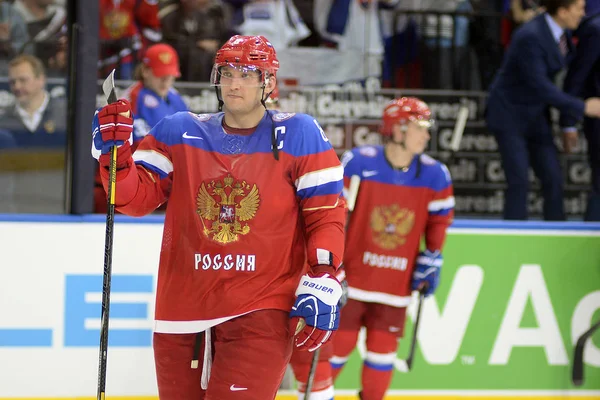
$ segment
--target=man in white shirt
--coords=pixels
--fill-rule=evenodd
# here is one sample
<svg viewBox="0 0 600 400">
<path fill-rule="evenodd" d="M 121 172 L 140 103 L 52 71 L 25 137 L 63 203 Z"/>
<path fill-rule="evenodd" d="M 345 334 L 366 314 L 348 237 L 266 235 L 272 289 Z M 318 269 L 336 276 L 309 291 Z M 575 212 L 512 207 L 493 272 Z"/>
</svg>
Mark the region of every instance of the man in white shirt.
<svg viewBox="0 0 600 400">
<path fill-rule="evenodd" d="M 8 74 L 10 89 L 15 97 L 15 105 L 0 111 L 0 128 L 12 132 L 18 147 L 64 147 L 66 143 L 66 101 L 63 97 L 51 98 L 46 89 L 46 77 L 42 62 L 36 57 L 29 55 L 21 55 L 10 61 Z"/>
</svg>

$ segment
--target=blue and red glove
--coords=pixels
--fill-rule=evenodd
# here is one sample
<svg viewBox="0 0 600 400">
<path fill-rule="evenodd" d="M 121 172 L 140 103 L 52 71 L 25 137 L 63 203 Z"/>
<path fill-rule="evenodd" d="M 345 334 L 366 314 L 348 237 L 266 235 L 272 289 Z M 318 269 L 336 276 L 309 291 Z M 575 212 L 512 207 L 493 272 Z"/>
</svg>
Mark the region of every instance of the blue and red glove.
<svg viewBox="0 0 600 400">
<path fill-rule="evenodd" d="M 130 104 L 127 100 L 121 99 L 114 103 L 109 104 L 98 110 L 94 117 L 93 126 L 92 154 L 100 163 L 101 167 L 108 167 L 110 164 L 110 151 L 113 146 L 117 145 L 117 168 L 123 168 L 130 162 L 132 153 L 131 152 L 133 125 L 132 113 Z"/>
<path fill-rule="evenodd" d="M 314 351 L 328 341 L 334 331 L 338 329 L 340 314 L 339 302 L 342 295 L 342 288 L 339 281 L 333 276 L 324 272 L 316 274 L 311 272 L 302 277 L 296 291 L 297 298 L 290 314 L 290 332 L 295 333 L 294 343 L 296 347 L 302 350 Z"/>
<path fill-rule="evenodd" d="M 434 293 L 439 283 L 440 272 L 443 261 L 440 251 L 435 251 L 425 250 L 417 256 L 415 268 L 413 273 L 412 286 L 412 290 L 423 290 L 426 297 Z"/>
</svg>

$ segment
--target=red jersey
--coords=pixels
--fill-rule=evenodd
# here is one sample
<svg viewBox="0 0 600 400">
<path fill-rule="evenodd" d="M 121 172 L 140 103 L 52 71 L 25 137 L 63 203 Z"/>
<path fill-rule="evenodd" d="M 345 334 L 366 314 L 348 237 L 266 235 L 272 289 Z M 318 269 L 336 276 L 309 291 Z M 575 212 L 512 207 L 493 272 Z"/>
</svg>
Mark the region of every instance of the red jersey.
<svg viewBox="0 0 600 400">
<path fill-rule="evenodd" d="M 158 0 L 99 0 L 100 14 L 100 25 L 99 34 L 101 40 L 116 40 L 126 38 L 130 38 L 140 33 L 145 30 L 153 34 L 143 35 L 154 41 L 160 40 L 160 22 L 158 16 Z"/>
<path fill-rule="evenodd" d="M 160 121 L 141 142 L 133 156 L 135 163 L 117 173 L 116 204 L 118 211 L 135 216 L 148 214 L 168 199 L 158 275 L 155 331 L 165 333 L 186 333 L 199 332 L 224 321 L 255 310 L 266 309 L 291 310 L 295 297 L 295 292 L 306 263 L 313 267 L 324 265 L 339 267 L 343 253 L 345 208 L 341 194 L 343 186 L 343 169 L 336 154 L 316 120 L 306 114 L 267 113 L 251 135 L 225 134 L 222 124 L 223 113 L 197 115 L 186 112 L 179 112 Z M 275 160 L 271 146 L 273 129 L 277 136 L 279 160 Z M 103 184 L 107 186 L 108 172 L 102 168 Z"/>
<path fill-rule="evenodd" d="M 365 146 L 348 151 L 343 157 L 345 186 L 349 186 L 350 176 L 360 175 L 361 181 L 354 209 L 350 217 L 347 232 L 344 261 L 349 289 L 349 298 L 361 301 L 380 303 L 398 307 L 406 306 L 410 303 L 411 281 L 415 260 L 420 248 L 421 237 L 425 237 L 425 246 L 430 250 L 441 250 L 446 236 L 446 229 L 452 223 L 454 204 L 453 190 L 450 175 L 445 165 L 426 155 L 416 155 L 407 169 L 394 169 L 387 160 L 382 146 Z"/>
</svg>

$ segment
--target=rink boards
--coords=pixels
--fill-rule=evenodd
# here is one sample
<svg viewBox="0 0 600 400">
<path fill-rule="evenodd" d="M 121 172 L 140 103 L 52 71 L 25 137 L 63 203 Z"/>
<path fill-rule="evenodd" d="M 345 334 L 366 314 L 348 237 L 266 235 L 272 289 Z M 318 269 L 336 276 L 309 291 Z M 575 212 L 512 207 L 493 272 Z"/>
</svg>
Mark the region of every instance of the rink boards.
<svg viewBox="0 0 600 400">
<path fill-rule="evenodd" d="M 514 399 L 600 399 L 600 332 L 593 337 L 585 351 L 585 384 L 578 388 L 570 383 L 570 371 L 573 343 L 600 315 L 600 225 L 576 223 L 513 223 L 489 221 L 455 221 L 447 240 L 441 283 L 437 293 L 424 304 L 414 368 L 411 373 L 396 371 L 388 399 L 448 399 L 471 398 Z M 94 399 L 97 384 L 98 350 L 105 227 L 103 216 L 76 217 L 0 215 L 0 249 L 2 253 L 2 277 L 0 281 L 0 399 Z M 118 216 L 115 231 L 107 385 L 107 399 L 157 399 L 151 344 L 154 292 L 163 221 L 159 216 L 135 219 Z M 359 344 L 359 350 L 353 355 L 336 383 L 337 399 L 353 399 L 360 380 L 361 355 L 365 347 Z M 409 308 L 405 339 L 401 343 L 398 358 L 405 358 L 415 310 L 415 303 Z M 282 391 L 278 399 L 296 399 L 292 392 Z"/>
</svg>

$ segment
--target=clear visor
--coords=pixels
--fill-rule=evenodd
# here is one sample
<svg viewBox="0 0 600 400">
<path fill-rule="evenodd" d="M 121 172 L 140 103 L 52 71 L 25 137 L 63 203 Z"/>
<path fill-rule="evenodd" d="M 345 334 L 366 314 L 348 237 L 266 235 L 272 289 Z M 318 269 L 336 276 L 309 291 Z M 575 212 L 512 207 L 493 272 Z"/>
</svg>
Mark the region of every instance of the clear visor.
<svg viewBox="0 0 600 400">
<path fill-rule="evenodd" d="M 259 87 L 263 86 L 265 77 L 257 66 L 249 65 L 223 64 L 214 64 L 211 74 L 210 82 L 212 86 L 234 86 L 236 85 L 248 87 Z"/>
</svg>

